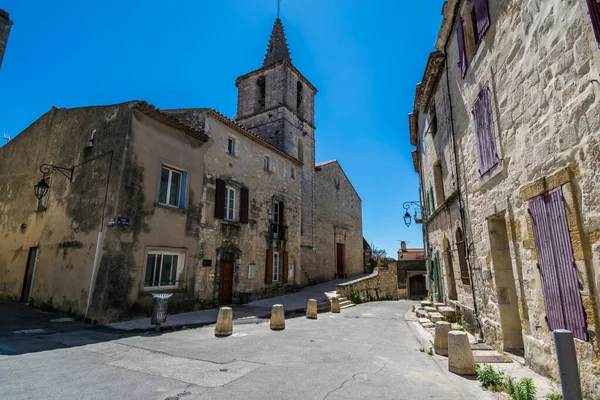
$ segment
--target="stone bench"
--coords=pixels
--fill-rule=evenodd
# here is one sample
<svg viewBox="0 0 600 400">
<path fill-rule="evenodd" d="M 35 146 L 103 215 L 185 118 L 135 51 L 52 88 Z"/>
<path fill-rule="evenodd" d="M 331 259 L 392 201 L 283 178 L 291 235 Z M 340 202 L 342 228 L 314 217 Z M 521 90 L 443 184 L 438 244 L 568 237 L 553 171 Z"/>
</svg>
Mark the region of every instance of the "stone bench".
<svg viewBox="0 0 600 400">
<path fill-rule="evenodd" d="M 457 322 L 456 313 L 456 311 L 451 307 L 443 306 L 445 307 L 440 307 L 438 310 L 439 313 L 443 315 L 445 320 L 451 323 Z"/>
</svg>

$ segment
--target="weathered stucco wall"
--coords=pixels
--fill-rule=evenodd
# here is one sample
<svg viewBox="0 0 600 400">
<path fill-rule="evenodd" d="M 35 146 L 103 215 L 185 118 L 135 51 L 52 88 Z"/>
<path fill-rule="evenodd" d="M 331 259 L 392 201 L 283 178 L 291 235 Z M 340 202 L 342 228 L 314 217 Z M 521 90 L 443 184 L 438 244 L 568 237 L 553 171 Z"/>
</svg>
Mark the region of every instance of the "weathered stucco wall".
<svg viewBox="0 0 600 400">
<path fill-rule="evenodd" d="M 21 297 L 29 249 L 36 246 L 39 250 L 30 296 L 36 304 L 52 302 L 53 306 L 83 314 L 86 305 L 98 233 L 102 220 L 103 204 L 111 157 L 106 156 L 76 168 L 71 183 L 56 170 L 50 177 L 46 209 L 37 211 L 38 202 L 34 195 L 33 185 L 43 177 L 38 167 L 45 163 L 66 167 L 79 164 L 112 150 L 114 162 L 110 171 L 111 180 L 108 189 L 106 215 L 114 214 L 114 204 L 118 191 L 118 177 L 122 168 L 123 155 L 130 111 L 127 104 L 113 106 L 66 109 L 53 108 L 14 139 L 0 149 L 0 264 L 0 296 L 13 299 Z M 93 147 L 85 147 L 91 131 L 95 136 Z"/>
<path fill-rule="evenodd" d="M 119 179 L 120 195 L 115 204 L 118 216 L 130 218 L 130 226 L 108 226 L 98 274 L 94 299 L 94 310 L 109 319 L 122 318 L 126 312 L 133 314 L 146 312 L 152 308 L 152 293 L 161 292 L 156 288 L 144 288 L 147 251 L 162 250 L 185 253 L 184 265 L 177 275 L 177 288 L 162 290 L 174 294 L 169 304 L 180 309 L 193 310 L 196 271 L 202 258 L 199 254 L 199 243 L 201 196 L 203 184 L 205 147 L 202 142 L 135 110 L 131 113 L 131 125 L 127 139 L 128 149 L 124 163 L 123 175 Z M 184 209 L 160 205 L 158 199 L 161 170 L 163 165 L 185 172 L 187 177 Z"/>
<path fill-rule="evenodd" d="M 316 170 L 316 207 L 317 219 L 316 242 L 316 267 L 306 271 L 310 280 L 323 278 L 332 279 L 337 273 L 337 252 L 336 247 L 338 243 L 344 244 L 343 265 L 343 276 L 351 276 L 364 273 L 362 222 L 362 201 L 356 192 L 337 161 L 317 165 Z"/>
<path fill-rule="evenodd" d="M 376 267 L 372 274 L 356 280 L 337 285 L 336 291 L 339 295 L 348 299 L 356 303 L 383 300 L 399 300 L 399 295 L 397 271 L 397 267 L 396 263 L 391 263 L 386 267 Z"/>
</svg>

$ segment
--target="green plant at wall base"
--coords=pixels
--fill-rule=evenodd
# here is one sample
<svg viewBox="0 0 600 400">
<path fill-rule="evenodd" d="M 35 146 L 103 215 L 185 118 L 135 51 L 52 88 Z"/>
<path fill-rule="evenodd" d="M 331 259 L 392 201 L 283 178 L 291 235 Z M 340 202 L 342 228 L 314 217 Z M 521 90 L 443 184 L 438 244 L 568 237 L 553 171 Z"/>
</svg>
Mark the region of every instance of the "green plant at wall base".
<svg viewBox="0 0 600 400">
<path fill-rule="evenodd" d="M 433 347 L 430 346 L 430 347 L 427 353 L 428 355 L 433 356 L 434 352 L 433 354 Z"/>
<path fill-rule="evenodd" d="M 513 377 L 508 377 L 506 381 L 506 392 L 511 396 L 513 400 L 535 400 L 536 389 L 531 378 L 524 378 L 519 381 L 515 380 Z"/>
<path fill-rule="evenodd" d="M 355 304 L 359 304 L 363 303 L 363 301 L 359 293 L 357 292 L 351 292 L 350 295 L 350 301 Z"/>
<path fill-rule="evenodd" d="M 419 350 L 419 351 L 424 353 L 425 351 L 425 350 L 422 346 Z"/>
<path fill-rule="evenodd" d="M 414 314 L 415 310 L 415 306 L 412 306 L 412 311 Z"/>
<path fill-rule="evenodd" d="M 563 396 L 562 395 L 554 391 L 546 395 L 545 399 L 548 400 L 563 400 Z"/>
<path fill-rule="evenodd" d="M 477 375 L 476 379 L 481 383 L 482 387 L 488 390 L 496 392 L 500 392 L 505 390 L 505 376 L 503 372 L 494 370 L 494 369 L 491 365 L 487 365 L 482 368 L 477 364 Z"/>
</svg>

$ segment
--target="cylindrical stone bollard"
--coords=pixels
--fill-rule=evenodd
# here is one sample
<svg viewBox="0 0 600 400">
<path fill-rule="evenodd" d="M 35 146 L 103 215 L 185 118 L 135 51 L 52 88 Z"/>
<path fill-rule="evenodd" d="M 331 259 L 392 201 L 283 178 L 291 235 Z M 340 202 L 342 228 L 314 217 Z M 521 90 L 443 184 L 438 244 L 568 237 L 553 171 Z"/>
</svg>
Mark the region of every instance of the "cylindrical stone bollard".
<svg viewBox="0 0 600 400">
<path fill-rule="evenodd" d="M 466 332 L 458 331 L 450 331 L 448 334 L 448 367 L 449 371 L 460 375 L 476 375 L 476 367 L 472 351 L 470 345 L 468 337 Z"/>
<path fill-rule="evenodd" d="M 574 344 L 573 336 L 571 331 L 562 329 L 558 329 L 553 331 L 561 382 L 562 392 L 564 400 L 582 400 L 579 372 Z"/>
<path fill-rule="evenodd" d="M 306 317 L 310 319 L 317 319 L 317 302 L 315 299 L 311 299 L 307 301 L 309 302 L 308 303 L 306 311 Z"/>
<path fill-rule="evenodd" d="M 333 297 L 330 299 L 331 303 L 331 312 L 334 313 L 341 313 L 339 301 L 338 297 Z"/>
<path fill-rule="evenodd" d="M 439 321 L 435 323 L 434 350 L 436 354 L 448 356 L 448 334 L 451 330 L 451 325 L 449 322 Z"/>
<path fill-rule="evenodd" d="M 215 336 L 219 337 L 223 337 L 230 336 L 232 333 L 233 328 L 232 325 L 232 309 L 229 307 L 220 307 L 218 317 L 215 329 Z"/>
<path fill-rule="evenodd" d="M 280 304 L 272 305 L 272 309 L 270 323 L 270 330 L 285 330 L 285 324 L 284 307 Z"/>
</svg>

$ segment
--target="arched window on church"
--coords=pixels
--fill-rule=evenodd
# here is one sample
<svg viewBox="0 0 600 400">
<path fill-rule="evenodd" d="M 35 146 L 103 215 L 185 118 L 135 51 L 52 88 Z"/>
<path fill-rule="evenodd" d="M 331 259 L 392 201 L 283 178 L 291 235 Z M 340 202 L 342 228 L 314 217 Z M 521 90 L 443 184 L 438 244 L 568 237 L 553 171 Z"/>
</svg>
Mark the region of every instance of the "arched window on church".
<svg viewBox="0 0 600 400">
<path fill-rule="evenodd" d="M 303 161 L 303 146 L 302 139 L 298 139 L 298 160 Z"/>
<path fill-rule="evenodd" d="M 299 111 L 301 107 L 303 99 L 303 86 L 301 82 L 299 80 L 297 83 L 297 111 Z"/>
<path fill-rule="evenodd" d="M 265 108 L 266 92 L 266 81 L 265 77 L 261 75 L 257 80 L 257 84 L 259 88 L 259 98 L 258 102 L 261 110 Z"/>
</svg>

